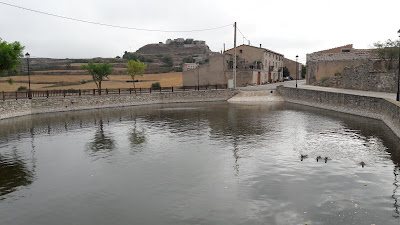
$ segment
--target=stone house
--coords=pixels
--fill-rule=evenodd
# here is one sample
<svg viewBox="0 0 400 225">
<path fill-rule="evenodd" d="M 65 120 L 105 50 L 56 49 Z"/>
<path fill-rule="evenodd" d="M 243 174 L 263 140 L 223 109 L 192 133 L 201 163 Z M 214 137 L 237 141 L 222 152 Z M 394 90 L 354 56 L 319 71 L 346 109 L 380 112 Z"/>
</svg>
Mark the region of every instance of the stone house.
<svg viewBox="0 0 400 225">
<path fill-rule="evenodd" d="M 315 52 L 307 55 L 307 71 L 306 78 L 307 84 L 312 84 L 321 81 L 322 77 L 323 79 L 330 78 L 335 76 L 335 74 L 343 74 L 344 69 L 347 67 L 352 67 L 359 66 L 367 62 L 370 58 L 370 54 L 371 50 L 367 49 L 354 49 L 352 44 L 342 46 L 326 50 Z"/>
<path fill-rule="evenodd" d="M 236 72 L 236 78 L 237 86 L 259 85 L 271 82 L 283 81 L 283 55 L 264 48 L 247 45 L 241 45 L 236 48 L 237 61 Z M 221 54 L 218 54 L 211 57 L 208 64 L 198 67 L 197 69 L 183 72 L 183 86 L 204 85 L 227 84 L 229 79 L 233 79 L 233 60 L 234 50 L 230 49 Z"/>
<path fill-rule="evenodd" d="M 184 63 L 182 67 L 182 70 L 184 71 L 193 70 L 191 69 L 195 69 L 199 66 L 198 65 L 197 63 Z"/>
<path fill-rule="evenodd" d="M 297 66 L 298 79 L 304 79 L 301 77 L 301 73 L 302 65 L 301 63 L 295 63 L 297 62 L 286 58 L 284 58 L 283 63 L 284 67 L 287 67 L 290 73 L 290 76 L 294 79 L 296 79 L 296 68 Z"/>
</svg>

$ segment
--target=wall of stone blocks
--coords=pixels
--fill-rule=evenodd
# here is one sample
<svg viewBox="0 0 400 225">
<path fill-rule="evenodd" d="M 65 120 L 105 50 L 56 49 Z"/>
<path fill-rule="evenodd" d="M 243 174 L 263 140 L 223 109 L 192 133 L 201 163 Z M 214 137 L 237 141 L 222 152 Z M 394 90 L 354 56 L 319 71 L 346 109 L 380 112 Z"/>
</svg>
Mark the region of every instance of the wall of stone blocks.
<svg viewBox="0 0 400 225">
<path fill-rule="evenodd" d="M 357 115 L 382 120 L 400 139 L 400 103 L 394 100 L 364 96 L 346 94 L 313 90 L 291 88 L 282 86 L 277 88 L 278 93 L 283 97 L 285 101 L 309 106 Z"/>
<path fill-rule="evenodd" d="M 80 110 L 102 108 L 106 108 L 152 104 L 175 103 L 195 102 L 218 101 L 225 101 L 238 93 L 238 91 L 228 89 L 228 90 L 189 91 L 185 92 L 162 93 L 122 95 L 83 96 L 77 96 L 46 98 L 12 100 L 0 101 L 0 119 L 2 119 L 35 114 L 57 112 Z"/>
</svg>

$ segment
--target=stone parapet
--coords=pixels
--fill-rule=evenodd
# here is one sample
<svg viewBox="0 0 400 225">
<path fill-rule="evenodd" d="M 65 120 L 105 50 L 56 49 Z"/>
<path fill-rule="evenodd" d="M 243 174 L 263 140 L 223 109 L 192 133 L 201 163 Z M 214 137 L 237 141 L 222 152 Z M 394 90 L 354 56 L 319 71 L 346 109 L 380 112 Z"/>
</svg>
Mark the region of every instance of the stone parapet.
<svg viewBox="0 0 400 225">
<path fill-rule="evenodd" d="M 113 95 L 91 96 L 75 96 L 65 97 L 43 98 L 28 100 L 30 99 L 12 100 L 0 101 L 0 119 L 10 118 L 27 115 L 56 112 L 70 111 L 103 108 L 119 107 L 152 104 L 177 103 L 196 102 L 219 101 L 225 101 L 238 93 L 238 91 L 228 89 L 228 90 L 189 91 L 185 92 L 161 93 L 130 95 Z"/>
<path fill-rule="evenodd" d="M 361 116 L 382 120 L 400 139 L 400 103 L 390 99 L 386 99 L 366 96 L 355 95 L 340 93 L 305 89 L 284 87 L 277 87 L 278 93 L 282 96 L 285 101 L 309 106 L 331 110 Z"/>
</svg>

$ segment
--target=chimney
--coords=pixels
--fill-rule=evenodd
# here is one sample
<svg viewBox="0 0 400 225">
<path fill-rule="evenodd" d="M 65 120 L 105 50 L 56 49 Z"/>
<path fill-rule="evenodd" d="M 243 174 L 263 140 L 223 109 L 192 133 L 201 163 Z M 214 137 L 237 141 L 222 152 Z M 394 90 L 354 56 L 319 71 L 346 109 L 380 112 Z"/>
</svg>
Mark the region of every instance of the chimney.
<svg viewBox="0 0 400 225">
<path fill-rule="evenodd" d="M 262 48 L 262 44 L 260 44 L 260 48 Z"/>
</svg>

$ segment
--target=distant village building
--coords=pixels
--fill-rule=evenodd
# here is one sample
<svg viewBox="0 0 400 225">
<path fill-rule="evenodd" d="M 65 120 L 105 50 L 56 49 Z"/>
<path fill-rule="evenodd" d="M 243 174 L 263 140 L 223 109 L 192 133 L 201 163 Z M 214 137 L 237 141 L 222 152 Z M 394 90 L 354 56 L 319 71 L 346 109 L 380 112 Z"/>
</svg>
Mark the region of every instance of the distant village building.
<svg viewBox="0 0 400 225">
<path fill-rule="evenodd" d="M 176 38 L 178 39 L 174 39 L 175 44 L 183 45 L 185 41 L 185 39 L 183 38 Z"/>
<path fill-rule="evenodd" d="M 183 72 L 184 71 L 187 71 L 195 69 L 199 66 L 198 65 L 197 63 L 184 63 L 182 67 Z"/>
<path fill-rule="evenodd" d="M 195 39 L 194 44 L 200 46 L 205 46 L 206 44 L 206 42 L 201 40 L 196 40 Z"/>
<path fill-rule="evenodd" d="M 171 39 L 167 39 L 166 42 L 167 46 L 169 44 L 171 44 L 172 40 Z"/>
<path fill-rule="evenodd" d="M 301 74 L 302 64 L 298 62 L 285 58 L 284 57 L 283 63 L 284 67 L 288 68 L 290 75 L 293 79 L 304 79 L 301 76 Z M 297 68 L 297 72 L 298 78 L 296 78 L 296 66 Z"/>
<path fill-rule="evenodd" d="M 354 49 L 352 44 L 348 45 L 342 46 L 326 50 L 315 52 L 307 55 L 307 71 L 306 78 L 307 84 L 312 84 L 321 81 L 321 78 L 328 78 L 333 77 L 337 74 L 342 74 L 346 67 L 354 67 L 366 63 L 371 56 L 371 49 Z"/>
<path fill-rule="evenodd" d="M 264 48 L 245 45 L 241 45 L 236 48 L 237 56 L 236 80 L 237 86 L 258 85 L 272 82 L 283 81 L 283 63 L 284 55 Z M 218 54 L 211 57 L 207 65 L 200 66 L 198 70 L 190 70 L 183 72 L 183 85 L 187 86 L 198 85 L 204 85 L 227 84 L 229 79 L 233 79 L 233 60 L 234 50 L 231 49 L 224 52 L 224 54 Z"/>
</svg>

